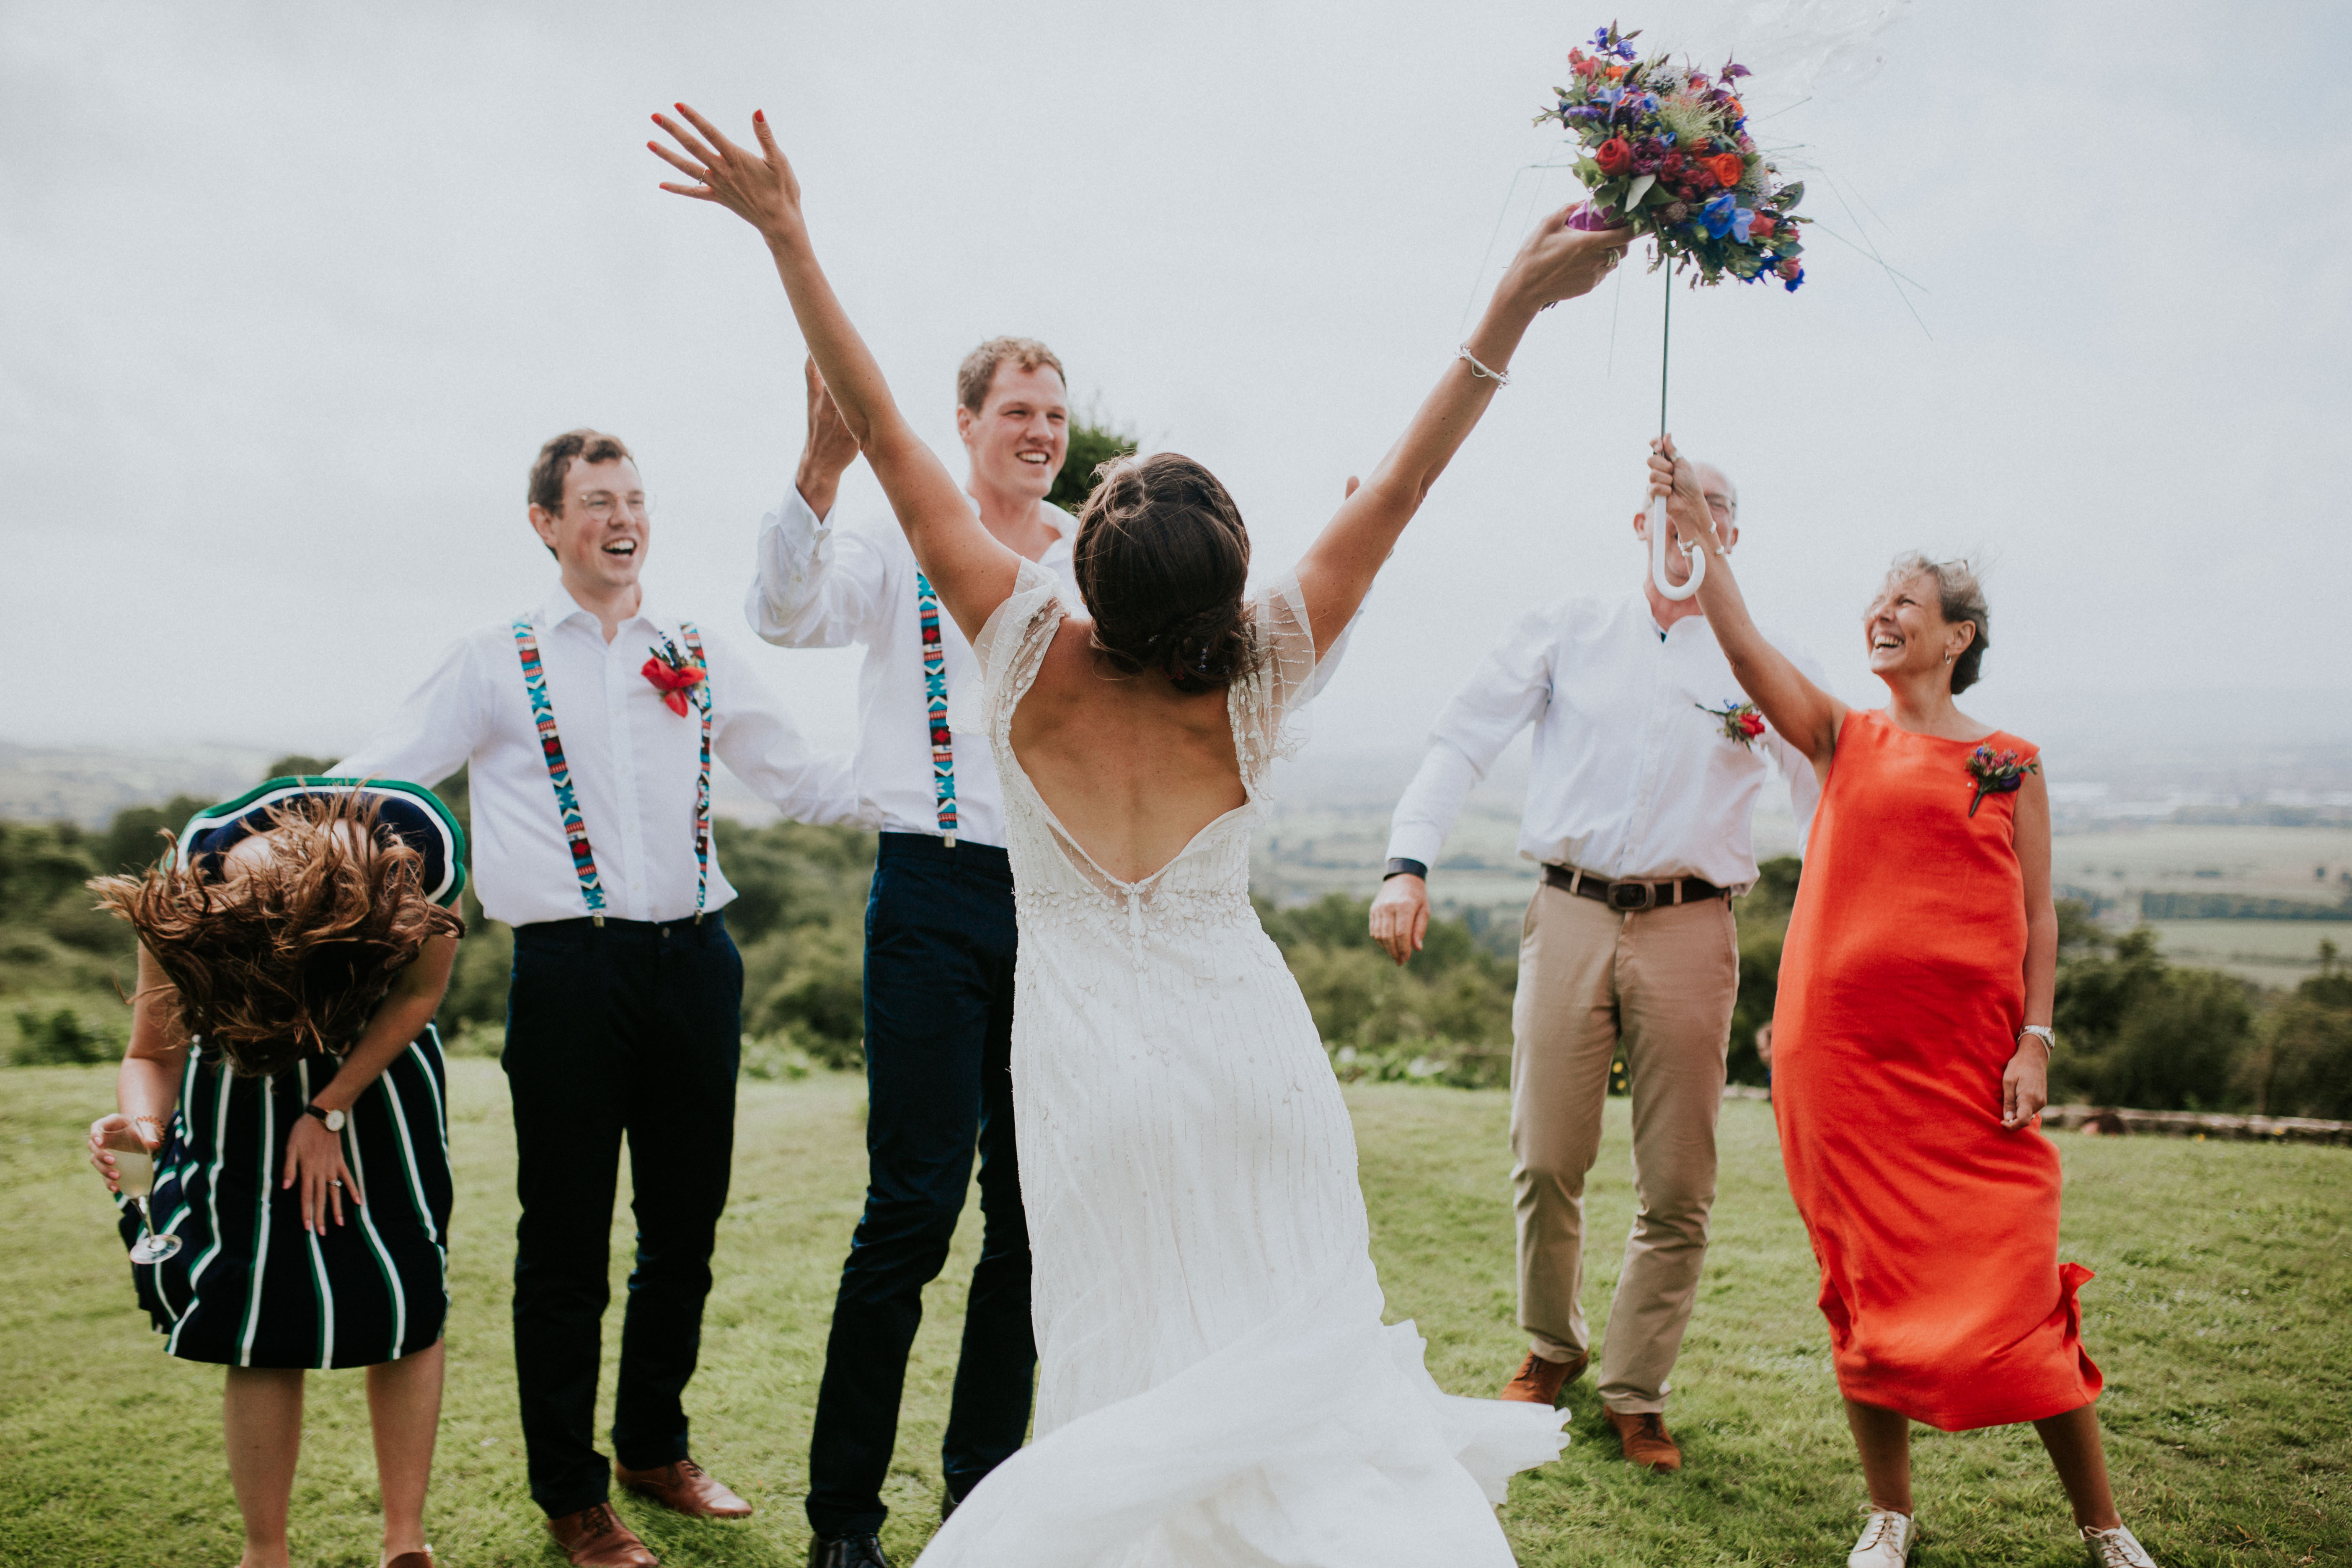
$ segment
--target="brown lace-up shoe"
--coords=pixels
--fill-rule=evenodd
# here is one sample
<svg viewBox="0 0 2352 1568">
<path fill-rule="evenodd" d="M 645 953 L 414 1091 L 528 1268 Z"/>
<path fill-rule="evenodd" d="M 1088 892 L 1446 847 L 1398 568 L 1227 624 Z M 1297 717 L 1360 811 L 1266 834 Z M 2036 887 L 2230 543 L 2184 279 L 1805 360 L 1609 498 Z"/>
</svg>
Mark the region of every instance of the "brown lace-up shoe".
<svg viewBox="0 0 2352 1568">
<path fill-rule="evenodd" d="M 652 1469 L 632 1470 L 614 1464 L 614 1479 L 624 1489 L 648 1498 L 674 1510 L 692 1516 L 717 1519 L 748 1518 L 753 1510 L 751 1505 L 688 1458 Z"/>
<path fill-rule="evenodd" d="M 658 1560 L 606 1502 L 569 1515 L 548 1519 L 547 1527 L 575 1568 L 658 1568 Z"/>
<path fill-rule="evenodd" d="M 1497 1396 L 1504 1400 L 1534 1403 L 1547 1406 L 1556 1406 L 1561 1389 L 1580 1376 L 1589 1363 L 1589 1353 L 1580 1353 L 1570 1361 L 1552 1361 L 1531 1351 Z"/>
<path fill-rule="evenodd" d="M 1656 1472 L 1666 1473 L 1677 1471 L 1682 1468 L 1682 1454 L 1667 1432 L 1659 1413 L 1623 1413 L 1604 1409 L 1604 1416 L 1620 1437 L 1625 1458 L 1635 1464 Z"/>
</svg>

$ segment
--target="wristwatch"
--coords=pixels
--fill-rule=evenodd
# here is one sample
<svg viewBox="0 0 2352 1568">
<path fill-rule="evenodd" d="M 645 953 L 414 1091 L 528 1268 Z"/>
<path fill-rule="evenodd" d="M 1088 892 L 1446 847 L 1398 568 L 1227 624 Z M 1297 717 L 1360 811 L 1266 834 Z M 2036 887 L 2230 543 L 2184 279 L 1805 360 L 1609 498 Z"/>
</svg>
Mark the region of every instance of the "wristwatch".
<svg viewBox="0 0 2352 1568">
<path fill-rule="evenodd" d="M 1412 875 L 1426 879 L 1428 868 L 1424 863 L 1409 858 L 1396 857 L 1389 859 L 1386 863 L 1382 881 L 1399 875 Z"/>
<path fill-rule="evenodd" d="M 322 1109 L 315 1103 L 305 1105 L 304 1110 L 307 1114 L 319 1120 L 330 1132 L 339 1133 L 344 1127 L 346 1121 L 346 1113 L 341 1110 L 330 1110 Z"/>
<path fill-rule="evenodd" d="M 2054 1029 L 2048 1026 L 2025 1025 L 2019 1030 L 2020 1037 L 2030 1036 L 2039 1038 L 2044 1046 L 2046 1053 L 2054 1055 L 2055 1046 Z"/>
</svg>

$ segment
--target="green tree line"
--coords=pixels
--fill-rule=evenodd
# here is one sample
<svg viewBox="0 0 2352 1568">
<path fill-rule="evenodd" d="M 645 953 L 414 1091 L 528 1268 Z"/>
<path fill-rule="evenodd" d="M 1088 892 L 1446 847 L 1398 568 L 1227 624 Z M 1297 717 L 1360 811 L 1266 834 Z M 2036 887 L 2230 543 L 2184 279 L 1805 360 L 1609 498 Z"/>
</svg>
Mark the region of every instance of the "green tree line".
<svg viewBox="0 0 2352 1568">
<path fill-rule="evenodd" d="M 2326 941 L 2319 973 L 2282 994 L 2219 972 L 2167 963 L 2147 929 L 2110 935 L 2070 902 L 2063 905 L 2055 1021 L 2062 1043 L 2052 1068 L 2053 1100 L 2157 1110 L 2239 1110 L 2352 1119 L 2352 978 Z M 1336 893 L 1297 909 L 1258 904 L 1261 919 L 1295 974 L 1340 1076 L 1478 1087 L 1507 1083 L 1517 931 L 1507 918 L 1480 908 L 1433 919 L 1424 950 L 1400 969 L 1368 937 L 1368 900 Z M 739 895 L 727 918 L 745 959 L 746 1070 L 762 1077 L 862 1067 L 862 928 L 877 841 L 859 830 L 782 823 L 753 828 L 722 817 L 713 827 L 720 861 Z M 16 1022 L 15 1061 L 109 1060 L 121 1050 L 135 944 L 121 923 L 98 911 L 84 885 L 90 877 L 153 864 L 170 830 L 209 803 L 187 798 L 121 812 L 104 830 L 0 821 L 0 1000 Z M 1740 982 L 1728 1049 L 1733 1081 L 1768 1082 L 1755 1034 L 1770 1017 L 1800 863 L 1789 857 L 1764 864 L 1758 885 L 1738 902 Z M 502 1038 L 512 933 L 486 917 L 469 889 L 463 905 L 467 929 L 438 1023 L 453 1050 L 496 1055 Z M 469 823 L 469 795 L 462 771 L 438 792 Z M 320 759 L 292 756 L 272 764 L 271 776 L 322 771 Z"/>
</svg>

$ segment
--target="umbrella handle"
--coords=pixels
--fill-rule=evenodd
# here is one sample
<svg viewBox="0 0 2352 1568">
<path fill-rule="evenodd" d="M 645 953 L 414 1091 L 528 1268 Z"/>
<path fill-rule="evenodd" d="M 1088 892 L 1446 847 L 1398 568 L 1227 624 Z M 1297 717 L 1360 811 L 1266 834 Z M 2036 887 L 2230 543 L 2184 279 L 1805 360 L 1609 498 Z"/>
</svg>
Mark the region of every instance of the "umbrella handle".
<svg viewBox="0 0 2352 1568">
<path fill-rule="evenodd" d="M 1672 526 L 1666 516 L 1664 497 L 1654 495 L 1650 500 L 1647 526 L 1651 547 L 1651 571 L 1654 586 L 1664 598 L 1678 602 L 1694 596 L 1704 580 L 1706 553 L 1703 550 L 1685 552 L 1689 569 L 1688 580 L 1678 585 L 1670 583 L 1666 563 Z"/>
</svg>

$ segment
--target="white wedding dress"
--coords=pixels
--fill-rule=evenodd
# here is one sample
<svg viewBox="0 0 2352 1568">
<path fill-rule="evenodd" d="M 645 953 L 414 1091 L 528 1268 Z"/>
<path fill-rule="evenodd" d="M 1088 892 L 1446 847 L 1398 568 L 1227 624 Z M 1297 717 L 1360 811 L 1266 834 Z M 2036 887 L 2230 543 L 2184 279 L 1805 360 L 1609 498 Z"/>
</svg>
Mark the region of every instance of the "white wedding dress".
<svg viewBox="0 0 2352 1568">
<path fill-rule="evenodd" d="M 1252 603 L 1261 657 L 1227 697 L 1246 802 L 1203 828 L 1167 867 L 1134 884 L 1106 875 L 1060 826 L 1013 753 L 1010 721 L 1065 614 L 1051 576 L 1028 564 L 975 647 L 983 677 L 954 727 L 987 734 L 1003 780 L 1020 934 L 1012 1056 L 1023 1192 L 1034 1251 L 1034 1314 L 1041 1364 L 1034 1440 L 976 1487 L 923 1553 L 921 1568 L 1153 1568 L 1181 1564 L 1434 1568 L 1514 1562 L 1493 1511 L 1509 1474 L 1558 1457 L 1563 1415 L 1537 1405 L 1445 1395 L 1427 1374 L 1413 1324 L 1383 1325 L 1349 1120 L 1308 1008 L 1248 900 L 1249 847 L 1264 782 L 1314 680 L 1313 638 L 1295 579 Z"/>
</svg>

